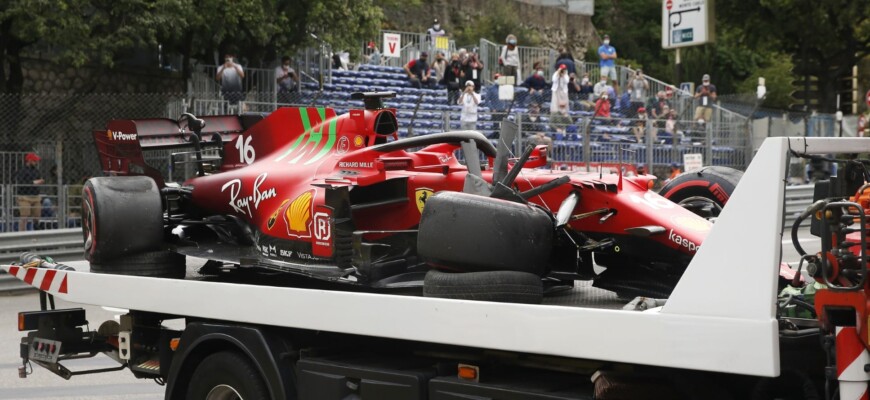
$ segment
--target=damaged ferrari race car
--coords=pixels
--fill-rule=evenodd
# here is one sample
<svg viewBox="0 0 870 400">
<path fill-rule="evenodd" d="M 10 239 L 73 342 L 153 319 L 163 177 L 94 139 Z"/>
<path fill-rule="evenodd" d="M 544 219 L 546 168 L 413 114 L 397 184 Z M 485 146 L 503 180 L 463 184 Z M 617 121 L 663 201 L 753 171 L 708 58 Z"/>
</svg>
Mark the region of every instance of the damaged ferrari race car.
<svg viewBox="0 0 870 400">
<path fill-rule="evenodd" d="M 648 189 L 652 175 L 629 177 L 615 174 L 546 170 L 546 146 L 529 147 L 516 158 L 511 151 L 518 127 L 505 121 L 496 146 L 477 131 L 457 131 L 398 139 L 396 112 L 382 104 L 392 93 L 355 93 L 353 99 L 364 100 L 365 107 L 339 116 L 331 108 L 281 108 L 267 115 L 215 116 L 199 118 L 186 113 L 181 119 L 112 120 L 94 135 L 105 177 L 89 179 L 83 191 L 85 251 L 93 272 L 165 277 L 184 277 L 186 255 L 211 260 L 205 265 L 219 268 L 295 275 L 377 291 L 422 287 L 425 296 L 538 303 L 545 288 L 572 286 L 575 280 L 594 280 L 594 285 L 627 296 L 667 297 L 710 229 L 711 222 L 677 203 L 709 211 L 724 205 L 741 172 L 715 166 L 682 175 L 664 187 L 661 195 Z M 144 162 L 143 148 L 193 148 L 185 153 L 173 154 L 172 170 L 180 170 L 187 161 L 196 175 L 180 183 L 166 182 L 160 172 Z"/>
</svg>

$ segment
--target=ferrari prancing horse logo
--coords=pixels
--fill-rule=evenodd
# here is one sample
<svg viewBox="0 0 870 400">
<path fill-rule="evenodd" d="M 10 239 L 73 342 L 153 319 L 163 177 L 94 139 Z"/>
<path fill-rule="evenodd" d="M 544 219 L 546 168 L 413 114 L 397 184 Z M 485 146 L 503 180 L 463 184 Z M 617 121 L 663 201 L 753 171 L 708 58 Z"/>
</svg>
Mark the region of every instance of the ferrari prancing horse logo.
<svg viewBox="0 0 870 400">
<path fill-rule="evenodd" d="M 415 194 L 416 204 L 421 215 L 427 200 L 434 194 L 434 190 L 427 188 L 417 188 Z"/>
</svg>

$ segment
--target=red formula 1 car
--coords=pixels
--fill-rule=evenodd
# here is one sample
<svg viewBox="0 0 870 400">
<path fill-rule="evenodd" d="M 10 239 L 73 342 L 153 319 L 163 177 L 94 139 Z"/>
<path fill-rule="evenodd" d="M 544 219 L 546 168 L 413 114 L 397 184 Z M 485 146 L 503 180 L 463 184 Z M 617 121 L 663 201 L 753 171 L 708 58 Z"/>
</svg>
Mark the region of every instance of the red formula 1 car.
<svg viewBox="0 0 870 400">
<path fill-rule="evenodd" d="M 667 296 L 710 229 L 711 223 L 671 200 L 722 205 L 740 176 L 714 168 L 677 178 L 663 189 L 668 199 L 648 189 L 652 175 L 639 176 L 546 170 L 546 146 L 530 147 L 517 158 L 509 151 L 517 131 L 513 123 L 504 122 L 497 148 L 479 132 L 461 131 L 398 139 L 395 110 L 383 107 L 384 93 L 356 94 L 366 107 L 339 116 L 330 108 L 281 108 L 268 115 L 217 116 L 200 119 L 188 114 L 181 119 L 115 120 L 94 135 L 106 177 L 89 179 L 83 191 L 85 251 L 94 272 L 159 276 L 184 275 L 185 255 L 206 258 L 213 269 L 290 273 L 371 290 L 422 286 L 425 295 L 503 301 L 540 301 L 542 289 L 594 278 L 595 285 L 626 295 Z M 185 147 L 196 175 L 180 184 L 166 182 L 159 172 L 144 162 L 142 148 Z M 176 171 L 185 164 L 181 161 L 171 164 Z"/>
</svg>

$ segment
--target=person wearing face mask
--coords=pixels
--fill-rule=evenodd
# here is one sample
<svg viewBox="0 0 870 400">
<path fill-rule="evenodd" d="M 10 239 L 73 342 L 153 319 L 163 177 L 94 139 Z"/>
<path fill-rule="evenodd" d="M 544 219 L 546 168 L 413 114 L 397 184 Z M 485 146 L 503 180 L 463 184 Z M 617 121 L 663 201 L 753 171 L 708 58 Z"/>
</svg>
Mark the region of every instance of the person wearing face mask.
<svg viewBox="0 0 870 400">
<path fill-rule="evenodd" d="M 615 48 L 610 45 L 610 39 L 609 35 L 604 35 L 602 44 L 597 51 L 600 58 L 600 73 L 602 77 L 608 77 L 614 86 L 616 93 L 619 93 L 615 65 L 615 61 L 617 58 L 617 52 Z"/>
<path fill-rule="evenodd" d="M 589 78 L 589 73 L 584 73 L 582 78 L 580 81 L 580 104 L 583 110 L 592 110 L 594 107 L 594 87 Z"/>
<path fill-rule="evenodd" d="M 555 113 L 559 111 L 559 106 L 563 103 L 567 104 L 569 102 L 568 89 L 570 78 L 565 64 L 559 64 L 557 69 L 552 78 L 552 84 L 551 89 L 552 93 L 551 102 L 551 113 Z"/>
<path fill-rule="evenodd" d="M 611 104 L 609 100 L 609 96 L 606 91 L 597 101 L 595 105 L 595 110 L 594 117 L 610 118 Z"/>
<path fill-rule="evenodd" d="M 480 93 L 481 85 L 480 81 L 482 72 L 484 68 L 484 63 L 479 60 L 479 56 L 476 50 L 470 53 L 463 62 L 462 71 L 462 79 L 467 81 L 468 80 L 472 81 L 475 85 L 474 90 L 476 93 Z"/>
<path fill-rule="evenodd" d="M 639 108 L 643 107 L 647 98 L 647 92 L 649 89 L 649 83 L 643 75 L 642 69 L 638 69 L 635 73 L 634 77 L 628 82 L 630 93 L 630 110 L 631 114 L 638 114 Z"/>
<path fill-rule="evenodd" d="M 445 30 L 442 27 L 438 19 L 434 19 L 432 27 L 428 28 L 427 33 L 426 31 L 427 36 L 427 40 L 430 44 L 432 50 L 436 49 L 436 42 L 438 37 L 445 36 L 447 35 Z"/>
<path fill-rule="evenodd" d="M 547 83 L 545 77 L 545 73 L 542 67 L 538 67 L 535 72 L 525 79 L 520 86 L 527 88 L 528 92 L 527 100 L 533 104 L 537 104 L 543 102 L 543 94 L 547 87 Z"/>
<path fill-rule="evenodd" d="M 221 85 L 221 92 L 224 99 L 232 106 L 237 105 L 245 96 L 243 89 L 243 81 L 245 74 L 242 66 L 234 62 L 235 60 L 233 53 L 229 52 L 225 55 L 224 62 L 217 70 L 215 78 Z"/>
<path fill-rule="evenodd" d="M 697 105 L 694 118 L 699 123 L 703 125 L 707 122 L 709 122 L 712 116 L 712 106 L 717 98 L 716 86 L 710 83 L 710 77 L 708 74 L 704 74 L 702 78 L 702 84 L 696 90 L 694 97 L 697 101 Z"/>
<path fill-rule="evenodd" d="M 430 79 L 431 71 L 428 61 L 428 53 L 422 51 L 418 59 L 411 60 L 403 67 L 404 71 L 409 78 L 411 86 L 419 89 L 423 87 L 432 88 L 432 80 Z"/>
<path fill-rule="evenodd" d="M 281 65 L 276 68 L 275 71 L 276 80 L 278 87 L 278 91 L 277 95 L 279 103 L 287 104 L 292 103 L 292 98 L 291 93 L 295 91 L 299 88 L 299 78 L 294 69 L 290 67 L 291 59 L 289 56 L 283 56 Z"/>
<path fill-rule="evenodd" d="M 444 52 L 441 50 L 437 50 L 435 56 L 435 61 L 432 63 L 431 68 L 435 75 L 435 82 L 441 82 L 444 78 L 444 76 L 448 67 L 448 63 L 444 56 Z"/>
<path fill-rule="evenodd" d="M 444 75 L 440 83 L 447 87 L 448 103 L 450 105 L 455 104 L 458 99 L 461 87 L 460 80 L 461 79 L 462 65 L 459 53 L 454 53 L 451 58 L 444 73 Z"/>
<path fill-rule="evenodd" d="M 535 145 L 548 145 L 548 153 L 552 154 L 553 146 L 553 140 L 544 133 L 546 126 L 540 114 L 540 105 L 536 103 L 529 104 L 528 113 L 523 117 L 522 122 L 524 137 L 527 141 Z"/>
<path fill-rule="evenodd" d="M 502 76 L 511 76 L 515 77 L 515 82 L 519 81 L 521 75 L 519 70 L 520 66 L 520 62 L 519 51 L 517 47 L 517 39 L 515 35 L 509 34 L 506 38 L 506 44 L 502 47 L 499 59 L 499 63 L 502 67 Z"/>
</svg>

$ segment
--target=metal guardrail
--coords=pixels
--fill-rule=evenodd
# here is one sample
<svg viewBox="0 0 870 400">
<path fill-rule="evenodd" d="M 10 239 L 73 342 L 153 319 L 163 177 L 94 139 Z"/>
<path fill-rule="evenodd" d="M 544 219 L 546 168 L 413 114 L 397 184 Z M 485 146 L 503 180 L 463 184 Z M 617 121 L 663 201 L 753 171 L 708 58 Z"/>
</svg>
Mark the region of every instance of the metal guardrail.
<svg viewBox="0 0 870 400">
<path fill-rule="evenodd" d="M 784 219 L 785 228 L 790 229 L 796 218 L 812 204 L 814 189 L 814 185 L 811 184 L 807 185 L 786 186 L 785 196 Z"/>
<path fill-rule="evenodd" d="M 18 261 L 21 253 L 28 252 L 33 252 L 43 256 L 50 257 L 56 261 L 71 261 L 81 259 L 83 250 L 83 240 L 81 229 L 77 228 L 63 229 L 21 232 L 0 233 L 0 264 L 7 264 Z M 22 291 L 32 290 L 34 288 L 0 270 L 0 295 Z"/>
</svg>

